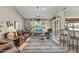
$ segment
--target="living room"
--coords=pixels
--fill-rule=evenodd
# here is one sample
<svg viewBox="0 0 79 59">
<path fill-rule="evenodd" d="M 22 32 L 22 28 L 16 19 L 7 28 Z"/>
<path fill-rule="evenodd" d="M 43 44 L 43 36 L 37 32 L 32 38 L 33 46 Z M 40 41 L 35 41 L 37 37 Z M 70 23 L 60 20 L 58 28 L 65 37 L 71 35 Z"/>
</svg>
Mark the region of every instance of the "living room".
<svg viewBox="0 0 79 59">
<path fill-rule="evenodd" d="M 65 52 L 63 53 L 69 52 L 67 53 L 72 52 L 78 52 L 78 42 L 75 43 L 71 42 L 70 39 L 74 39 L 69 36 L 68 37 L 69 33 L 69 29 L 72 30 L 73 30 L 74 27 L 75 29 L 74 33 L 75 31 L 78 37 L 78 29 L 79 23 L 78 25 L 79 20 L 78 19 L 79 8 L 78 6 L 72 7 L 74 6 L 67 7 L 69 6 L 0 6 L 0 34 L 0 52 L 7 53 L 19 53 L 23 52 L 21 53 L 32 52 L 30 53 L 38 52 L 40 53 L 45 52 L 60 53 Z M 65 33 L 61 33 L 62 31 L 60 30 L 67 30 L 68 34 L 66 35 L 63 34 Z M 76 39 L 76 35 L 74 38 Z M 51 44 L 52 42 L 53 40 L 53 44 Z M 74 47 L 72 46 L 76 46 L 76 48 Z M 70 42 L 72 43 L 70 44 L 69 44 Z M 34 43 L 36 45 L 33 45 Z M 67 37 L 67 40 L 64 39 L 66 39 Z M 32 44 L 32 47 L 29 46 L 31 46 Z M 66 36 L 66 38 L 64 37 Z M 47 43 L 47 47 L 46 45 Z M 54 47 L 53 45 L 54 43 Z M 60 38 L 61 37 L 63 38 Z M 68 41 L 68 44 L 67 43 Z M 41 43 L 43 44 L 40 44 Z"/>
</svg>

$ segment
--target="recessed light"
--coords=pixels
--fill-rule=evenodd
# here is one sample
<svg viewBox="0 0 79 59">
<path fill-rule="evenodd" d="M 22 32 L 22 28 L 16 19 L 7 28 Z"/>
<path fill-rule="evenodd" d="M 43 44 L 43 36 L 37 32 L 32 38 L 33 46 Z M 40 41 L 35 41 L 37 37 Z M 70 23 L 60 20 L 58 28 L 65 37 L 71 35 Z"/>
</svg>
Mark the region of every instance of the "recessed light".
<svg viewBox="0 0 79 59">
<path fill-rule="evenodd" d="M 46 8 L 43 8 L 43 10 L 46 10 Z"/>
</svg>

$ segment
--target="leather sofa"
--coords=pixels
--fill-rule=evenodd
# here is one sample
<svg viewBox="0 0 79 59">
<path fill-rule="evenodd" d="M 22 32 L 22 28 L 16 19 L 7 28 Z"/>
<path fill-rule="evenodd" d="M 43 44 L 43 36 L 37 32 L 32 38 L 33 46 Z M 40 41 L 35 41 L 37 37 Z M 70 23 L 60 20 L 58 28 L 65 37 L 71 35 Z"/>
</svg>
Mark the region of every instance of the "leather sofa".
<svg viewBox="0 0 79 59">
<path fill-rule="evenodd" d="M 4 40 L 0 40 L 0 53 L 4 53 L 6 52 L 9 53 L 7 52 L 13 53 L 11 52 L 15 53 L 13 52 L 18 52 L 17 48 L 15 47 L 13 42 L 6 41 Z"/>
<path fill-rule="evenodd" d="M 15 42 L 15 45 L 19 46 L 23 44 L 27 39 L 30 35 L 28 32 L 20 30 L 20 31 L 17 32 L 17 36 L 15 38 L 17 39 L 13 42 Z"/>
<path fill-rule="evenodd" d="M 12 42 L 8 41 L 7 38 L 7 34 L 9 33 L 5 33 L 4 39 L 2 40 L 0 40 L 0 53 L 18 53 L 22 51 L 26 44 L 26 41 L 30 35 L 28 32 L 25 32 L 21 30 L 22 31 L 18 31 L 17 34 L 17 36 L 16 34 L 14 38 L 16 39 Z"/>
</svg>

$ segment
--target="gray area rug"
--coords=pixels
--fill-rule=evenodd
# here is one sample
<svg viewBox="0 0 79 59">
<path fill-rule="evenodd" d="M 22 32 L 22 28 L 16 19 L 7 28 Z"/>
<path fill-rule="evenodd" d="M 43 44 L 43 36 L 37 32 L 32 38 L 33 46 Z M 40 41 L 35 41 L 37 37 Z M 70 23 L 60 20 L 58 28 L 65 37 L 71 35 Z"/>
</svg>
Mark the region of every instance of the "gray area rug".
<svg viewBox="0 0 79 59">
<path fill-rule="evenodd" d="M 43 40 L 40 39 L 42 38 L 38 36 L 36 37 L 37 36 L 32 36 L 28 42 L 27 43 L 27 44 L 23 50 L 22 53 L 66 53 L 66 50 L 65 49 L 60 47 L 54 40 L 50 39 L 43 38 L 45 39 Z"/>
</svg>

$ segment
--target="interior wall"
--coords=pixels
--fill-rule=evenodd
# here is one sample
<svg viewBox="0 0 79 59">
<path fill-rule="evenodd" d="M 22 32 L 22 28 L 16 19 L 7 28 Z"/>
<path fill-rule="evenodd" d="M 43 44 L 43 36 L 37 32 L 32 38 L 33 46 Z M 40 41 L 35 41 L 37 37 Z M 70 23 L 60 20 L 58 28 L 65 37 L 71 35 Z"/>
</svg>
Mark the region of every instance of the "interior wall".
<svg viewBox="0 0 79 59">
<path fill-rule="evenodd" d="M 59 16 L 59 18 L 54 19 L 52 22 L 53 25 L 53 21 L 54 22 L 58 20 L 60 23 L 60 29 L 65 29 L 64 25 L 65 27 L 65 16 L 64 11 L 60 10 L 58 11 L 56 16 Z M 54 27 L 53 29 L 55 29 Z"/>
<path fill-rule="evenodd" d="M 64 9 L 63 8 L 58 11 L 56 16 L 59 16 L 60 20 L 59 19 L 60 23 L 60 29 L 65 29 L 65 18 L 79 18 L 79 7 L 66 7 L 68 8 Z M 52 27 L 53 30 L 55 30 L 55 25 L 54 24 L 56 20 L 55 18 L 52 22 L 53 26 Z M 57 38 L 57 37 L 56 36 L 56 38 Z"/>
<path fill-rule="evenodd" d="M 51 21 L 52 20 L 46 20 L 45 27 L 45 31 L 46 33 L 48 29 L 51 28 L 51 24 L 52 26 Z"/>
<path fill-rule="evenodd" d="M 29 19 L 25 19 L 24 22 L 24 27 L 25 29 L 29 28 L 31 24 L 31 20 Z"/>
<path fill-rule="evenodd" d="M 25 24 L 24 28 L 29 28 L 29 26 L 33 25 L 31 24 L 31 20 L 30 19 L 26 19 L 25 21 L 24 19 L 24 26 Z M 45 24 L 45 31 L 47 31 L 47 29 L 51 27 L 51 21 L 47 19 L 44 24 Z"/>
<path fill-rule="evenodd" d="M 10 6 L 0 6 L 0 22 L 4 23 L 1 25 L 3 25 L 2 30 L 2 32 L 0 32 L 0 38 L 2 34 L 6 32 L 7 28 L 8 28 L 6 22 L 9 21 L 13 22 L 16 21 L 20 23 L 20 29 L 19 30 L 23 29 L 24 27 L 24 21 L 21 15 L 17 12 L 15 8 Z"/>
<path fill-rule="evenodd" d="M 60 16 L 57 18 L 52 20 L 52 28 L 53 30 L 52 37 L 56 39 L 53 39 L 59 44 L 60 35 L 60 31 L 61 29 L 65 29 L 64 25 L 65 27 L 65 17 L 64 10 L 63 12 L 61 8 L 57 13 L 56 16 Z"/>
</svg>

